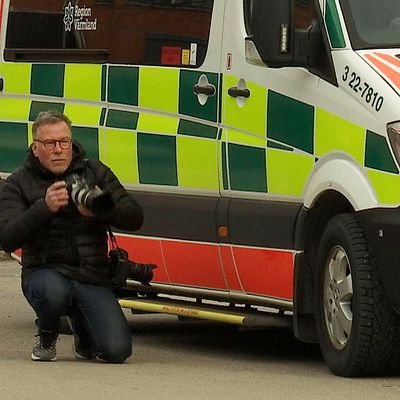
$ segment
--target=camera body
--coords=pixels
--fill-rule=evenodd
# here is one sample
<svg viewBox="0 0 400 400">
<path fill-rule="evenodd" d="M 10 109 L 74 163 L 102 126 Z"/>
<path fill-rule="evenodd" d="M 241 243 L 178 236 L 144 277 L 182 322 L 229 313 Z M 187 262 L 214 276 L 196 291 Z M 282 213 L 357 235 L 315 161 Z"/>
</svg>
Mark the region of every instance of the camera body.
<svg viewBox="0 0 400 400">
<path fill-rule="evenodd" d="M 109 265 L 112 285 L 116 287 L 121 287 L 125 286 L 127 279 L 132 279 L 147 285 L 153 278 L 153 270 L 158 266 L 154 264 L 147 264 L 137 263 L 129 260 L 128 252 L 121 248 L 116 246 L 108 252 L 109 260 Z M 115 203 L 110 193 L 103 191 L 97 187 L 90 187 L 85 179 L 75 174 L 73 174 L 67 181 L 67 189 L 73 202 L 77 206 L 82 206 L 90 210 L 95 214 L 100 215 L 106 214 L 113 210 Z M 110 238 L 113 239 L 112 231 L 109 229 Z"/>
<path fill-rule="evenodd" d="M 153 264 L 145 264 L 133 262 L 129 260 L 128 253 L 122 248 L 117 247 L 109 251 L 109 262 L 112 284 L 117 287 L 123 287 L 126 283 L 127 279 L 131 279 L 148 285 L 153 278 L 153 269 L 157 268 L 157 265 Z"/>
<path fill-rule="evenodd" d="M 78 206 L 82 206 L 90 210 L 95 214 L 100 215 L 108 213 L 114 208 L 115 204 L 113 199 L 110 193 L 103 191 L 97 187 L 90 187 L 85 180 L 85 179 L 73 173 L 72 178 L 67 180 L 67 189 L 73 202 Z"/>
</svg>

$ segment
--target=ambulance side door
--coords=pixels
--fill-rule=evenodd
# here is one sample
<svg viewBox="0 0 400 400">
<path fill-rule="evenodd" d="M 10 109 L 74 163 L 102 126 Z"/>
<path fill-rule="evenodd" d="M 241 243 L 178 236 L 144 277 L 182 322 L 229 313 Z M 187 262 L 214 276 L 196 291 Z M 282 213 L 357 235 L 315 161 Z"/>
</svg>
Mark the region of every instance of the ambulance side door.
<svg viewBox="0 0 400 400">
<path fill-rule="evenodd" d="M 220 261 L 216 230 L 216 211 L 220 196 L 220 155 L 218 151 L 219 132 L 220 54 L 224 6 L 225 0 L 183 1 L 162 1 L 139 1 L 114 8 L 114 15 L 110 20 L 118 21 L 109 32 L 113 37 L 111 60 L 103 69 L 106 85 L 107 114 L 101 140 L 101 159 L 111 167 L 144 208 L 144 225 L 137 233 L 121 236 L 121 241 L 135 260 L 156 263 L 160 266 L 155 272 L 155 281 L 181 285 L 226 289 L 226 284 Z"/>
<path fill-rule="evenodd" d="M 228 235 L 224 245 L 224 265 L 231 265 L 232 275 L 230 289 L 287 300 L 291 300 L 293 296 L 294 246 L 294 234 L 296 219 L 301 208 L 303 187 L 314 166 L 314 121 L 316 96 L 319 77 L 302 68 L 271 68 L 261 62 L 250 62 L 247 58 L 246 48 L 248 33 L 247 18 L 253 4 L 251 0 L 232 0 L 227 3 L 225 15 L 223 50 L 221 59 L 223 75 L 221 118 L 224 176 L 222 199 L 230 199 L 227 224 Z M 301 13 L 299 18 L 314 6 L 314 0 L 294 2 Z M 310 22 L 305 18 L 304 26 Z M 234 280 L 234 271 L 238 279 Z"/>
</svg>

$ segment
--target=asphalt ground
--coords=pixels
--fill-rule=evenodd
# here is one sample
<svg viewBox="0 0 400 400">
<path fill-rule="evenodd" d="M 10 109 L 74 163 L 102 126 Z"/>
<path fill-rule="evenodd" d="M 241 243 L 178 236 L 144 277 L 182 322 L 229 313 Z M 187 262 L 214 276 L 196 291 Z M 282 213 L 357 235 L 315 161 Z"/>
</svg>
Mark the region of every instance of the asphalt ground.
<svg viewBox="0 0 400 400">
<path fill-rule="evenodd" d="M 58 361 L 51 363 L 31 362 L 30 355 L 36 331 L 34 323 L 35 315 L 20 291 L 20 265 L 0 252 L 0 400 L 7 400 L 122 399 L 172 399 L 176 400 L 191 399 L 245 400 L 272 399 L 319 399 L 358 399 L 373 399 L 398 400 L 400 396 L 400 377 L 392 377 L 361 379 L 347 379 L 334 376 L 324 364 L 318 346 L 302 344 L 294 338 L 291 332 L 282 330 L 240 330 L 235 327 L 194 320 L 182 322 L 173 316 L 157 315 L 134 315 L 125 310 L 132 332 L 134 355 L 123 365 L 112 365 L 96 361 L 80 361 L 75 359 L 72 352 L 73 338 L 69 335 L 61 335 L 57 345 Z"/>
</svg>

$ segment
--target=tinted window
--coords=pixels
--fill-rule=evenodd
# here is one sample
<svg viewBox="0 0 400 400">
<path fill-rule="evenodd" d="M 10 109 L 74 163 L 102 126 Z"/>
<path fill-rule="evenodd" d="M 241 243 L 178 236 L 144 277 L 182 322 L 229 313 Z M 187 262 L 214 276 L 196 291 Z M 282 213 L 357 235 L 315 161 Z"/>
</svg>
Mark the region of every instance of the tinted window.
<svg viewBox="0 0 400 400">
<path fill-rule="evenodd" d="M 71 1 L 49 0 L 11 0 L 6 42 L 5 58 L 14 61 L 62 59 L 66 61 L 98 61 L 114 63 L 198 67 L 204 60 L 207 48 L 213 3 L 213 0 L 151 0 L 143 1 L 121 0 L 101 0 Z"/>
<path fill-rule="evenodd" d="M 352 43 L 355 49 L 384 48 L 400 47 L 399 41 L 400 33 L 400 4 L 399 0 L 368 0 L 367 2 L 363 0 L 340 0 L 341 4 Z"/>
</svg>

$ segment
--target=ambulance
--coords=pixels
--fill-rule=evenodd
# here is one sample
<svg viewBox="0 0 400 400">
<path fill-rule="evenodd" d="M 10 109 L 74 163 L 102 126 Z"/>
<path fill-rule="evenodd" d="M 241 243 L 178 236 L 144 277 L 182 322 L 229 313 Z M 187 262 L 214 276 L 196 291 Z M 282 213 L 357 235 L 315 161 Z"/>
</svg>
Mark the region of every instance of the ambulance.
<svg viewBox="0 0 400 400">
<path fill-rule="evenodd" d="M 117 232 L 118 244 L 128 250 L 133 261 L 158 264 L 153 282 L 148 286 L 129 280 L 119 303 L 135 312 L 156 312 L 229 323 L 251 328 L 271 327 L 288 328 L 302 341 L 319 344 L 326 364 L 337 376 L 357 376 L 400 372 L 400 1 L 391 0 L 0 0 L 0 176 L 4 179 L 23 164 L 31 141 L 31 126 L 39 111 L 60 110 L 73 120 L 73 137 L 85 147 L 88 156 L 105 162 L 144 208 L 145 223 L 137 233 Z"/>
</svg>

